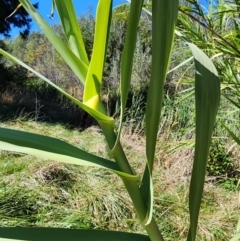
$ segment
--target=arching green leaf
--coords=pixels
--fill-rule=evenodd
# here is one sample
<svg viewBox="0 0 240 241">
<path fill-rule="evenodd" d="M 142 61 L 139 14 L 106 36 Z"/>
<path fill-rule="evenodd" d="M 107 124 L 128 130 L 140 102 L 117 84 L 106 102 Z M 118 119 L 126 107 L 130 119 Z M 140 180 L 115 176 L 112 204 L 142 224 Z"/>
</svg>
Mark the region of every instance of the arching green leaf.
<svg viewBox="0 0 240 241">
<path fill-rule="evenodd" d="M 88 66 L 71 51 L 62 40 L 53 30 L 39 14 L 36 10 L 28 0 L 19 0 L 25 9 L 42 30 L 43 32 L 52 44 L 69 66 L 83 84 L 85 81 L 88 69 Z"/>
<path fill-rule="evenodd" d="M 121 172 L 121 171 L 116 163 L 112 161 L 96 156 L 80 149 L 63 141 L 50 137 L 37 134 L 4 128 L 0 128 L 0 149 L 3 150 L 24 153 L 43 158 L 48 159 L 54 160 L 60 162 L 73 164 L 78 165 L 93 166 L 102 168 L 106 168 L 111 170 L 123 178 L 127 180 L 139 183 L 139 177 Z"/>
<path fill-rule="evenodd" d="M 92 108 L 91 108 L 72 96 L 66 92 L 61 88 L 55 84 L 50 80 L 33 69 L 24 63 L 20 60 L 1 49 L 0 50 L 0 54 L 4 55 L 5 57 L 18 64 L 27 69 L 43 80 L 47 83 L 49 84 L 57 90 L 64 95 L 74 103 L 78 105 L 81 108 L 88 113 L 93 117 L 99 122 L 103 122 L 108 125 L 114 126 L 115 121 L 114 120 L 114 119 L 108 116 L 103 114 Z"/>
</svg>

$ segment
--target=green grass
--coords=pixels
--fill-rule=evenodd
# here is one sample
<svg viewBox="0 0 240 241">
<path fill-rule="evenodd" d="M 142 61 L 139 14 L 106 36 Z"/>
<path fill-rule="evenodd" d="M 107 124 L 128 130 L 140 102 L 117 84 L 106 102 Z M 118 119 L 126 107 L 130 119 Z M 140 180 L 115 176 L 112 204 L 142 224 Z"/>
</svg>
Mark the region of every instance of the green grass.
<svg viewBox="0 0 240 241">
<path fill-rule="evenodd" d="M 118 230 L 143 233 L 144 231 L 137 219 L 136 215 L 133 211 L 130 199 L 126 193 L 120 179 L 115 175 L 102 169 L 65 165 L 48 160 L 42 160 L 28 155 L 14 154 L 2 151 L 0 158 L 1 177 L 0 182 L 0 226 L 25 226 L 79 228 Z M 188 189 L 193 149 L 187 146 L 171 152 L 167 151 L 171 147 L 176 146 L 176 142 L 166 142 L 162 136 L 159 140 L 154 173 L 155 193 L 154 201 L 155 205 L 154 215 L 167 240 L 185 240 L 187 234 L 188 220 Z M 238 195 L 236 191 L 231 191 L 207 181 L 205 188 L 199 224 L 199 233 L 198 240 L 220 241 L 227 240 L 233 236 L 238 218 Z M 92 127 L 82 132 L 76 129 L 70 130 L 61 125 L 52 125 L 30 121 L 26 122 L 20 121 L 4 123 L 0 126 L 25 130 L 48 135 L 67 141 L 92 153 L 107 157 L 106 149 L 101 132 L 97 127 Z M 125 150 L 135 169 L 143 170 L 145 163 L 140 161 L 144 156 L 144 140 L 139 134 L 130 134 L 126 129 L 122 137 Z"/>
</svg>

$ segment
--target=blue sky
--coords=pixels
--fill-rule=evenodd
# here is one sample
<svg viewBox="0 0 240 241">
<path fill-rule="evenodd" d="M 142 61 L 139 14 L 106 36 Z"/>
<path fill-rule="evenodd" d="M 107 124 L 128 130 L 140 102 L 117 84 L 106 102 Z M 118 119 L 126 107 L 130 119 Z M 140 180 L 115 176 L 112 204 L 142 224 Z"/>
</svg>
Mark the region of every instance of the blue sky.
<svg viewBox="0 0 240 241">
<path fill-rule="evenodd" d="M 51 13 L 51 9 L 52 5 L 51 4 L 51 0 L 31 0 L 32 4 L 33 3 L 39 2 L 39 6 L 38 10 L 44 19 L 50 24 L 55 24 L 59 22 L 59 18 L 58 17 L 56 13 L 53 19 L 48 18 L 47 16 Z M 98 2 L 98 0 L 73 0 L 77 15 L 78 16 L 88 12 L 90 8 L 92 9 L 94 16 L 95 14 L 96 6 Z M 13 28 L 11 32 L 11 36 L 14 37 L 18 36 L 20 31 L 18 28 Z M 118 4 L 126 3 L 126 0 L 113 0 L 113 6 L 120 5 Z M 32 21 L 31 30 L 32 31 L 37 30 L 35 31 L 40 31 L 39 27 L 33 22 Z"/>
<path fill-rule="evenodd" d="M 51 10 L 51 0 L 31 0 L 32 4 L 38 2 L 39 4 L 39 8 L 38 10 L 40 13 L 45 19 L 49 24 L 55 24 L 59 22 L 59 19 L 56 13 L 53 19 L 46 17 L 50 14 Z M 94 15 L 95 15 L 96 5 L 97 7 L 98 0 L 73 0 L 77 14 L 77 16 L 79 16 L 83 14 L 88 12 L 91 7 L 92 10 Z M 20 30 L 17 28 L 13 28 L 11 32 L 11 35 L 13 38 L 19 35 Z M 113 5 L 115 6 L 127 2 L 126 0 L 113 0 Z M 31 30 L 32 31 L 40 31 L 40 28 L 33 22 L 32 21 Z M 207 0 L 199 0 L 200 3 L 206 6 L 206 4 Z"/>
</svg>

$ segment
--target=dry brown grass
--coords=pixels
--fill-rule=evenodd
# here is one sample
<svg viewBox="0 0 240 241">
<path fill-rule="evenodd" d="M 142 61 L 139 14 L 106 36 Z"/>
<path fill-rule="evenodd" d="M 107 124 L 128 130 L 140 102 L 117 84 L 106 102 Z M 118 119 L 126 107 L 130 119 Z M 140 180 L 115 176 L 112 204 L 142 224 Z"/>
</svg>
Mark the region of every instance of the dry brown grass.
<svg viewBox="0 0 240 241">
<path fill-rule="evenodd" d="M 153 178 L 155 193 L 155 215 L 159 223 L 163 222 L 163 228 L 167 229 L 165 225 L 169 226 L 171 230 L 166 231 L 171 233 L 172 237 L 178 236 L 178 240 L 185 240 L 187 233 L 189 221 L 188 206 L 188 191 L 190 180 L 193 157 L 194 157 L 194 151 L 192 144 L 179 148 L 174 147 L 179 144 L 175 142 L 168 143 L 159 139 L 157 146 L 157 152 Z M 238 191 L 230 191 L 217 186 L 210 181 L 205 183 L 202 205 L 199 222 L 198 236 L 198 240 L 214 241 L 230 239 L 234 234 L 239 216 L 239 206 L 238 201 L 239 195 Z M 141 160 L 146 161 L 144 147 L 145 141 L 143 137 L 136 135 L 129 135 L 125 131 L 122 138 L 124 145 L 130 154 L 129 157 L 134 166 L 137 171 L 142 171 L 145 164 Z M 233 157 L 236 159 L 240 152 L 240 148 L 235 145 L 233 149 L 235 154 Z M 167 224 L 165 219 L 168 219 Z M 175 149 L 175 151 L 168 151 Z"/>
</svg>

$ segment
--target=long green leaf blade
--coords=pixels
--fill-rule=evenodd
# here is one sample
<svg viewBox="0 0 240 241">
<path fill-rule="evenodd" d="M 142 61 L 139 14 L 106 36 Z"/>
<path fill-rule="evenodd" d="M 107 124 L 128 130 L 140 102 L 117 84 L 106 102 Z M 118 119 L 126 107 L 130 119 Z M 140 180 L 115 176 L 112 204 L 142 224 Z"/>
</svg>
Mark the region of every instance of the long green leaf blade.
<svg viewBox="0 0 240 241">
<path fill-rule="evenodd" d="M 164 92 L 163 89 L 170 60 L 174 34 L 175 26 L 177 20 L 178 10 L 178 0 L 165 1 L 153 0 L 152 3 L 152 52 L 152 66 L 151 77 L 149 86 L 147 103 L 146 112 L 146 151 L 150 172 L 152 171 L 153 162 L 155 153 L 155 148 L 157 136 L 163 97 Z"/>
<path fill-rule="evenodd" d="M 153 194 L 151 191 L 151 178 L 153 166 L 158 129 L 160 117 L 162 106 L 162 102 L 164 91 L 163 89 L 170 60 L 171 52 L 173 43 L 174 31 L 178 13 L 178 0 L 164 0 L 166 1 L 152 0 L 152 66 L 151 77 L 149 86 L 146 110 L 146 153 L 148 162 L 146 166 L 143 178 L 141 189 L 144 198 L 145 198 L 149 208 L 151 209 L 152 204 Z M 148 221 L 150 220 L 151 216 L 149 216 Z"/>
<path fill-rule="evenodd" d="M 195 45 L 178 32 L 176 33 L 184 38 L 187 42 L 193 54 L 194 58 L 196 72 L 195 77 L 195 90 L 196 112 L 196 137 L 194 161 L 193 166 L 191 178 L 189 198 L 190 226 L 188 237 L 187 241 L 195 241 L 196 237 L 196 233 L 201 202 L 204 184 L 207 161 L 208 155 L 211 139 L 213 127 L 215 123 L 217 112 L 219 106 L 220 98 L 220 82 L 217 71 L 211 60 Z"/>
<path fill-rule="evenodd" d="M 121 105 L 120 122 L 119 127 L 118 134 L 115 145 L 111 151 L 110 155 L 114 156 L 114 153 L 117 147 L 117 145 L 120 139 L 121 132 L 124 114 L 126 106 L 130 85 L 132 70 L 134 53 L 136 44 L 138 29 L 139 22 L 141 14 L 142 7 L 144 1 L 142 0 L 132 0 L 131 2 L 130 9 L 128 24 L 126 34 L 125 42 L 123 52 L 121 58 L 120 83 L 121 101 Z"/>
<path fill-rule="evenodd" d="M 83 84 L 84 84 L 87 74 L 88 69 L 87 65 L 72 52 L 65 44 L 61 39 L 46 22 L 38 13 L 36 10 L 29 1 L 30 0 L 19 0 L 22 4 L 25 9 L 39 26 L 42 30 L 46 36 L 55 48 L 63 58 L 76 75 Z"/>
<path fill-rule="evenodd" d="M 149 237 L 144 235 L 131 233 L 118 232 L 114 231 L 94 230 L 73 229 L 51 228 L 5 228 L 1 227 L 0 230 L 0 241 L 12 241 L 16 240 L 23 241 L 121 241 L 125 240 L 132 241 L 150 241 Z"/>
<path fill-rule="evenodd" d="M 99 110 L 100 112 L 105 113 L 105 110 L 100 99 L 100 88 L 102 81 L 103 70 L 104 70 L 105 57 L 107 49 L 108 40 L 110 24 L 111 20 L 112 4 L 112 0 L 99 0 L 97 9 L 96 20 L 95 30 L 94 37 L 94 43 L 92 55 L 87 76 L 84 91 L 83 101 L 87 104 L 91 99 L 95 99 L 95 109 Z"/>
<path fill-rule="evenodd" d="M 121 172 L 117 164 L 111 161 L 94 155 L 80 149 L 63 141 L 50 137 L 37 134 L 4 128 L 0 128 L 0 149 L 3 150 L 24 153 L 43 158 L 48 159 L 54 160 L 60 162 L 73 164 L 78 165 L 93 166 L 102 168 L 106 168 L 111 170 L 120 176 L 130 181 L 138 183 L 139 181 L 139 177 Z"/>
<path fill-rule="evenodd" d="M 3 150 L 21 152 L 44 158 L 55 160 L 62 162 L 75 164 L 80 165 L 91 165 L 95 166 L 102 167 L 117 169 L 117 165 L 115 163 L 88 153 L 63 141 L 50 137 L 42 135 L 10 129 L 4 128 L 0 128 L 0 149 Z"/>
<path fill-rule="evenodd" d="M 89 64 L 88 58 L 83 40 L 81 32 L 79 25 L 74 8 L 72 1 L 73 0 L 55 0 L 55 2 L 60 18 L 64 31 L 69 43 L 69 45 L 73 53 L 79 58 L 88 66 Z"/>
</svg>

